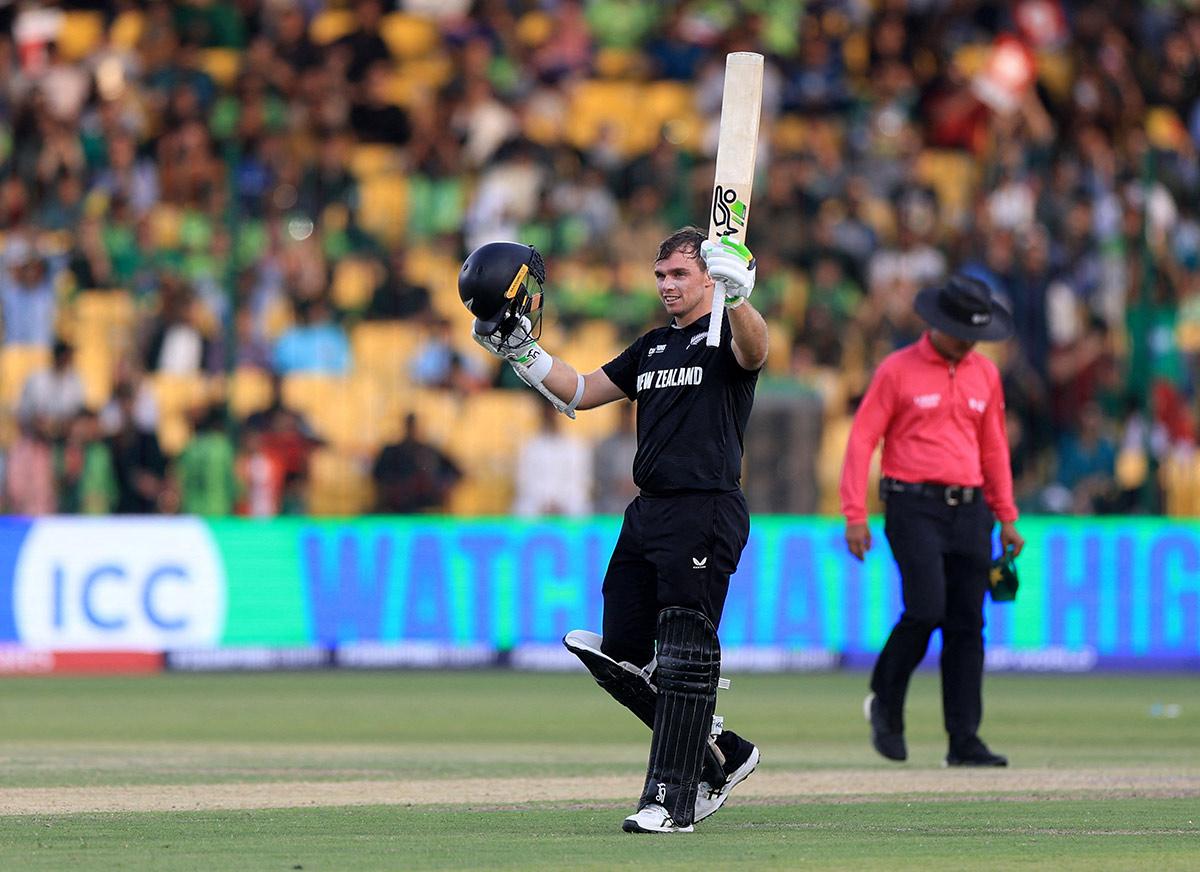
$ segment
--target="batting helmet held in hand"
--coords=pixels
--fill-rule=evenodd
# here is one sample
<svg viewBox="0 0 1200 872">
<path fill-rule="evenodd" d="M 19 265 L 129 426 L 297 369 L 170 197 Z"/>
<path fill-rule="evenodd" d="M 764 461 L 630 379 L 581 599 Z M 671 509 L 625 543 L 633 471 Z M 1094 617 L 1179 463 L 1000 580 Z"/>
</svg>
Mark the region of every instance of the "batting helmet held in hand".
<svg viewBox="0 0 1200 872">
<path fill-rule="evenodd" d="M 542 284 L 546 278 L 544 260 L 533 246 L 501 241 L 487 243 L 474 250 L 463 263 L 458 279 L 460 299 L 477 319 L 476 332 L 483 336 L 490 336 L 498 331 L 502 342 L 513 332 L 523 316 L 531 321 L 531 333 L 535 339 L 540 332 L 540 320 L 542 300 Z"/>
</svg>

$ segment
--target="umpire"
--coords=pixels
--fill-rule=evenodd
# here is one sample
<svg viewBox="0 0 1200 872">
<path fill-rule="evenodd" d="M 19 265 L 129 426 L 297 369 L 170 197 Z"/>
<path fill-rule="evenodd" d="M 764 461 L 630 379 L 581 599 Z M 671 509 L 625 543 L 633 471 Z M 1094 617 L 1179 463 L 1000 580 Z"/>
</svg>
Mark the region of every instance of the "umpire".
<svg viewBox="0 0 1200 872">
<path fill-rule="evenodd" d="M 906 760 L 903 707 L 911 675 L 924 656 L 934 629 L 942 629 L 941 671 L 944 723 L 949 739 L 947 766 L 1006 766 L 1007 758 L 991 751 L 977 735 L 982 715 L 983 601 L 988 586 L 993 522 L 999 518 L 1001 544 L 1018 555 L 1025 541 L 1017 532 L 1002 388 L 996 365 L 972 349 L 976 342 L 1006 339 L 1012 332 L 1012 318 L 979 280 L 956 275 L 942 286 L 921 290 L 914 308 L 930 327 L 918 342 L 892 353 L 880 364 L 856 414 L 848 444 L 839 488 L 848 550 L 861 561 L 871 545 L 865 501 L 870 459 L 881 437 L 884 441 L 880 490 L 886 505 L 885 532 L 900 572 L 904 610 L 876 662 L 865 707 L 875 749 L 889 760 Z"/>
<path fill-rule="evenodd" d="M 535 251 L 512 243 L 490 243 L 470 254 L 459 278 L 460 296 L 476 316 L 474 336 L 488 351 L 509 361 L 519 376 L 567 414 L 627 398 L 637 402 L 637 446 L 632 473 L 641 493 L 629 506 L 603 582 L 603 635 L 577 629 L 567 634 L 563 644 L 583 661 L 599 685 L 653 729 L 646 782 L 636 811 L 622 822 L 624 831 L 643 833 L 692 832 L 694 823 L 715 812 L 756 766 L 760 755 L 752 743 L 725 729 L 714 711 L 721 663 L 717 632 L 729 584 L 749 535 L 749 513 L 739 485 L 743 439 L 759 371 L 767 358 L 768 338 L 765 320 L 747 301 L 754 285 L 755 263 L 746 247 L 727 238 L 711 244 L 700 230 L 688 226 L 661 242 L 654 266 L 658 294 L 672 322 L 642 335 L 607 365 L 585 375 L 545 352 L 535 340 L 529 315 L 515 313 L 507 302 L 525 299 L 530 271 L 541 281 L 545 271 Z M 715 281 L 724 285 L 727 314 L 717 348 L 705 345 Z"/>
</svg>

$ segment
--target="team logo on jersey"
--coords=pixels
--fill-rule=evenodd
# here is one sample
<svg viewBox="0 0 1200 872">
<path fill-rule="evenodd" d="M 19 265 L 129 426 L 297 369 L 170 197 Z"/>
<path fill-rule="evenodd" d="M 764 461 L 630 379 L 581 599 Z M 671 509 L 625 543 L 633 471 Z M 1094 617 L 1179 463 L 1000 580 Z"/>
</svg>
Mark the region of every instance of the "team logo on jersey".
<svg viewBox="0 0 1200 872">
<path fill-rule="evenodd" d="M 637 376 L 637 391 L 682 386 L 690 386 L 702 384 L 704 368 L 697 366 L 654 370 L 642 373 Z"/>
<path fill-rule="evenodd" d="M 985 412 L 987 405 L 987 401 L 974 398 L 968 398 L 968 406 L 971 410 L 982 414 Z"/>
<path fill-rule="evenodd" d="M 937 407 L 940 403 L 941 397 L 939 393 L 926 394 L 913 397 L 914 404 L 921 409 L 932 409 Z"/>
<path fill-rule="evenodd" d="M 689 348 L 693 347 L 706 339 L 706 334 L 702 333 L 691 338 L 689 342 Z"/>
<path fill-rule="evenodd" d="M 647 354 L 648 357 L 665 352 L 666 348 L 666 344 L 661 344 L 650 348 Z"/>
</svg>

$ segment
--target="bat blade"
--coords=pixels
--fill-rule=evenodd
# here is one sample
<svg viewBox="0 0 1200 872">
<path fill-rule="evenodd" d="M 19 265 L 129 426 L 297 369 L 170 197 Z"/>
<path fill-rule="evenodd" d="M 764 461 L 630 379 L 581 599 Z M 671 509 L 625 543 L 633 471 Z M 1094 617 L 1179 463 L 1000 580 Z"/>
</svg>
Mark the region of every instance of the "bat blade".
<svg viewBox="0 0 1200 872">
<path fill-rule="evenodd" d="M 762 101 L 763 55 L 751 52 L 737 52 L 727 54 L 713 193 L 710 209 L 709 239 L 715 241 L 725 235 L 744 244 L 749 216 Z M 713 304 L 706 343 L 710 347 L 718 346 L 724 313 L 724 288 L 719 282 L 713 291 Z"/>
</svg>

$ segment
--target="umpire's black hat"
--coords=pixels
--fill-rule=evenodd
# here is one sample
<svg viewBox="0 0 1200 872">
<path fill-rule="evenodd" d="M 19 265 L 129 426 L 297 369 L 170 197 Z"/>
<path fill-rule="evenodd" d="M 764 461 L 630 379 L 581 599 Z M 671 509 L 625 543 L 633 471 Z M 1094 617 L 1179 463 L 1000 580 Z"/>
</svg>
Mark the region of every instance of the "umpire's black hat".
<svg viewBox="0 0 1200 872">
<path fill-rule="evenodd" d="M 919 292 L 914 303 L 915 311 L 933 328 L 961 340 L 972 342 L 1007 339 L 1013 332 L 1013 319 L 1007 308 L 993 297 L 984 281 L 959 274 L 953 276 L 943 285 L 926 288 Z"/>
</svg>

